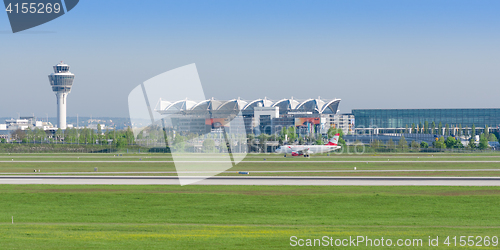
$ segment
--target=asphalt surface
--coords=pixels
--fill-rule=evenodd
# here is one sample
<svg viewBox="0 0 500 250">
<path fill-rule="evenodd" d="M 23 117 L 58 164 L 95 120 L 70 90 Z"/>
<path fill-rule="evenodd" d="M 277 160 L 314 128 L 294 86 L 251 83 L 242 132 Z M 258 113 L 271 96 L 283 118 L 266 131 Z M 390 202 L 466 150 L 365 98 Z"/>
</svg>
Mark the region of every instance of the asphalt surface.
<svg viewBox="0 0 500 250">
<path fill-rule="evenodd" d="M 212 177 L 205 179 L 201 176 L 197 177 L 183 177 L 185 180 L 196 181 L 195 185 L 316 185 L 321 186 L 326 185 L 337 186 L 335 185 L 372 186 L 500 186 L 500 177 L 288 177 L 240 176 L 234 177 L 224 176 Z M 15 176 L 11 175 L 7 176 L 0 176 L 0 184 L 49 184 L 72 185 L 179 185 L 179 181 L 178 177 L 163 176 L 61 176 Z"/>
<path fill-rule="evenodd" d="M 388 160 L 364 161 L 344 161 L 338 160 L 330 161 L 324 160 L 326 161 L 305 160 L 301 161 L 293 160 L 285 161 L 281 160 L 277 161 L 273 160 L 253 161 L 243 161 L 239 163 L 259 163 L 257 164 L 266 163 L 388 163 L 386 162 L 393 163 L 500 163 L 500 161 L 484 161 L 464 160 L 460 161 L 456 160 L 452 161 L 448 160 L 434 160 L 430 161 L 426 160 L 414 160 L 410 161 L 398 160 L 392 160 Z M 34 161 L 18 160 L 12 159 L 10 160 L 0 160 L 0 163 L 175 163 L 227 163 L 227 161 L 208 160 L 180 161 L 174 161 L 170 160 L 166 161 L 146 160 L 135 160 L 131 161 L 127 160 L 117 160 L 119 161 L 111 160 L 97 161 L 93 160 L 81 161 L 80 160 L 66 161 L 61 160 L 57 161 L 48 160 L 46 161 Z"/>
<path fill-rule="evenodd" d="M 252 170 L 224 171 L 176 171 L 132 171 L 124 172 L 120 171 L 112 172 L 31 172 L 25 173 L 27 172 L 0 173 L 3 175 L 114 175 L 147 174 L 208 174 L 217 173 L 215 174 L 224 173 L 237 173 L 241 172 L 258 173 L 277 173 L 275 174 L 284 173 L 360 173 L 358 172 L 367 173 L 394 172 L 500 172 L 500 169 L 401 169 L 403 170 L 395 169 L 376 169 L 374 170 L 280 170 L 272 170 L 268 171 Z"/>
</svg>

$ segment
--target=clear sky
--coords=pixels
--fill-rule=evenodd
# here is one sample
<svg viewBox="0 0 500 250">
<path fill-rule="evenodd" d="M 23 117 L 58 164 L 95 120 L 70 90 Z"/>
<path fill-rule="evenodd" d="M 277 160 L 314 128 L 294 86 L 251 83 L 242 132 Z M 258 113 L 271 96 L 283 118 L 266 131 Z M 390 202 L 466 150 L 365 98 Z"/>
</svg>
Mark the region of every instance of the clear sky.
<svg viewBox="0 0 500 250">
<path fill-rule="evenodd" d="M 101 116 L 128 117 L 127 97 L 130 91 L 140 83 L 165 71 L 196 62 L 206 96 L 221 99 L 253 99 L 266 96 L 270 99 L 295 98 L 341 98 L 340 110 L 343 114 L 357 108 L 499 108 L 500 58 L 500 1 L 439 1 L 407 0 L 381 1 L 288 0 L 166 1 L 82 0 L 72 11 L 57 19 L 27 31 L 12 34 L 6 12 L 0 12 L 0 117 L 34 114 L 39 117 L 56 116 L 56 100 L 46 76 L 52 72 L 52 66 L 62 60 L 69 64 L 76 77 L 72 93 L 68 96 L 68 116 Z"/>
</svg>

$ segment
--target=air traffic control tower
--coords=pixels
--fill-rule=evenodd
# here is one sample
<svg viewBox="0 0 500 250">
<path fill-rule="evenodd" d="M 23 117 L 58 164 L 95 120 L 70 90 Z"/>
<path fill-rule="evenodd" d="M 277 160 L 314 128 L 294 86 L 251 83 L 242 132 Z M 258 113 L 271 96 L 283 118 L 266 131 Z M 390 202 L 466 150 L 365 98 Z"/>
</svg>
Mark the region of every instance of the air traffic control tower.
<svg viewBox="0 0 500 250">
<path fill-rule="evenodd" d="M 57 99 L 57 108 L 58 124 L 58 128 L 62 129 L 66 129 L 67 125 L 66 124 L 66 102 L 67 96 L 71 91 L 72 86 L 75 76 L 69 70 L 70 66 L 62 62 L 52 67 L 54 68 L 54 73 L 50 74 L 48 77 L 53 90 L 55 92 Z"/>
</svg>

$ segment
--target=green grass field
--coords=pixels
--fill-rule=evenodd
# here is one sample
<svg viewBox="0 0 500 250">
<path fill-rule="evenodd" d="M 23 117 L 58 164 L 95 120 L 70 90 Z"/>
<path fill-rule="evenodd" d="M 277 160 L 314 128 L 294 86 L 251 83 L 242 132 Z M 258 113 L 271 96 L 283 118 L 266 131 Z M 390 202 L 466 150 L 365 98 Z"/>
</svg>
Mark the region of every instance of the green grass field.
<svg viewBox="0 0 500 250">
<path fill-rule="evenodd" d="M 368 236 L 372 238 L 401 239 L 414 238 L 423 239 L 426 247 L 428 236 L 441 238 L 440 246 L 445 236 L 500 236 L 500 188 L 496 187 L 336 187 L 203 186 L 78 186 L 2 185 L 0 189 L 0 240 L 2 249 L 224 249 L 280 249 L 290 247 L 290 237 L 315 238 L 326 236 L 337 238 Z M 10 223 L 14 215 L 14 224 Z M 401 247 L 408 250 L 413 247 Z"/>
<path fill-rule="evenodd" d="M 500 160 L 500 152 L 491 151 L 486 153 L 401 153 L 397 154 L 393 153 L 380 153 L 374 154 L 370 153 L 358 154 L 341 154 L 331 153 L 330 155 L 322 154 L 313 154 L 310 159 L 301 156 L 297 157 L 283 157 L 283 154 L 267 153 L 269 154 L 249 154 L 245 155 L 245 161 L 260 161 L 264 159 L 271 161 L 276 160 L 280 160 L 292 159 L 296 161 L 333 161 L 337 160 L 342 161 L 347 161 L 370 160 L 374 161 L 378 160 L 383 161 L 388 159 L 396 159 L 414 161 L 423 161 L 432 160 L 437 161 L 462 160 L 468 160 L 472 161 L 481 160 L 487 161 L 488 160 L 496 161 Z M 105 161 L 127 161 L 140 159 L 145 161 L 172 160 L 171 154 L 167 153 L 118 154 L 98 153 L 91 154 L 81 153 L 62 153 L 58 154 L 42 153 L 23 154 L 15 153 L 0 153 L 0 161 L 9 161 L 12 159 L 19 159 L 37 161 L 51 161 L 55 160 L 74 161 L 96 160 Z M 192 160 L 204 160 L 211 159 L 216 160 L 222 158 L 221 154 L 209 154 L 198 153 L 194 154 L 178 154 L 177 157 Z"/>
<path fill-rule="evenodd" d="M 271 175 L 292 176 L 296 175 L 321 176 L 455 176 L 500 176 L 500 154 L 477 154 L 424 154 L 415 154 L 341 155 L 320 155 L 309 158 L 299 157 L 285 157 L 275 154 L 250 154 L 240 163 L 221 175 L 236 175 L 238 171 L 250 171 L 252 175 Z M 94 173 L 94 168 L 98 167 L 98 172 L 131 172 L 135 175 L 177 175 L 173 173 L 136 173 L 140 172 L 174 172 L 175 168 L 171 154 L 122 154 L 118 156 L 114 154 L 0 154 L 0 173 L 18 173 L 33 174 L 33 169 L 40 169 L 42 173 L 70 173 L 75 172 Z M 203 169 L 205 162 L 216 161 L 223 159 L 220 155 L 201 154 L 190 154 L 176 159 L 187 161 L 196 161 L 192 164 L 195 169 Z M 394 170 L 427 170 L 424 172 L 394 172 Z M 260 173 L 254 171 L 285 171 L 280 173 Z M 479 171 L 429 171 L 432 170 L 472 170 L 481 170 Z M 311 171 L 297 173 L 292 171 Z M 121 175 L 127 175 L 127 173 L 115 173 Z M 313 172 L 315 171 L 331 171 L 329 172 Z M 375 170 L 379 172 L 368 172 Z"/>
<path fill-rule="evenodd" d="M 499 163 L 405 163 L 389 162 L 373 163 L 368 163 L 261 163 L 257 164 L 251 163 L 241 163 L 220 175 L 236 175 L 238 171 L 250 171 L 252 175 L 283 176 L 303 175 L 338 176 L 379 176 L 383 175 L 398 176 L 426 176 L 430 175 L 443 176 L 500 176 Z M 94 168 L 97 167 L 99 172 L 134 172 L 133 175 L 176 175 L 175 173 L 167 174 L 138 174 L 135 172 L 144 172 L 151 171 L 155 172 L 170 171 L 175 171 L 174 163 L 97 163 L 93 162 L 77 163 L 0 163 L 0 173 L 19 173 L 32 174 L 34 169 L 40 169 L 42 174 L 49 173 L 68 173 L 75 172 L 94 173 Z M 441 170 L 454 169 L 482 169 L 482 171 L 429 171 L 437 169 Z M 389 170 L 429 170 L 425 172 L 389 172 Z M 280 172 L 260 173 L 251 171 L 307 171 L 305 172 Z M 348 172 L 306 172 L 309 171 L 322 171 L 320 170 L 333 171 L 350 171 Z M 365 170 L 387 170 L 379 172 L 361 172 Z M 358 171 L 353 171 L 355 166 Z M 125 175 L 121 173 L 118 175 Z"/>
<path fill-rule="evenodd" d="M 295 236 L 299 239 L 319 239 L 326 236 L 336 239 L 363 236 L 375 239 L 408 240 L 422 240 L 423 246 L 385 247 L 367 247 L 362 244 L 359 248 L 373 249 L 456 249 L 453 245 L 448 247 L 444 243 L 446 236 L 500 237 L 500 187 L 400 187 L 270 186 L 120 186 L 0 185 L 0 249 L 275 249 L 292 248 L 290 237 Z M 323 170 L 344 172 L 305 172 L 263 173 L 251 172 L 251 175 L 278 175 L 425 176 L 500 176 L 500 154 L 419 154 L 341 155 L 321 155 L 310 158 L 263 154 L 249 154 L 245 160 L 222 175 L 235 175 L 237 171 L 308 171 Z M 59 172 L 93 172 L 96 166 L 100 172 L 115 172 L 176 171 L 170 154 L 124 154 L 120 156 L 109 154 L 0 154 L 0 173 L 20 173 L 33 174 L 33 169 L 41 169 L 41 174 Z M 218 155 L 190 155 L 185 160 L 209 161 L 220 160 Z M 439 237 L 439 247 L 428 247 L 428 237 Z M 389 172 L 389 170 L 433 170 L 437 169 L 449 171 L 403 172 Z M 364 170 L 384 170 L 379 172 L 361 172 Z M 468 169 L 482 169 L 476 172 L 464 171 Z M 491 245 L 485 249 L 500 249 Z M 475 248 L 466 246 L 459 249 Z"/>
</svg>

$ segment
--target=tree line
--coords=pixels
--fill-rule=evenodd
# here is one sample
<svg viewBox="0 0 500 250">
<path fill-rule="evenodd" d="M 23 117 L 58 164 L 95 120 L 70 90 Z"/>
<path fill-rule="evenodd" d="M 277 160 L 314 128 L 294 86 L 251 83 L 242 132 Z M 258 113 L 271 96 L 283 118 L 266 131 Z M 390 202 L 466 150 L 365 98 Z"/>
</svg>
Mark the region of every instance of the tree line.
<svg viewBox="0 0 500 250">
<path fill-rule="evenodd" d="M 25 130 L 18 129 L 11 132 L 11 138 L 14 142 L 23 143 L 50 143 L 79 144 L 102 145 L 112 145 L 118 147 L 122 147 L 134 144 L 135 142 L 133 133 L 130 127 L 123 130 L 112 130 L 106 129 L 104 132 L 99 124 L 96 130 L 89 128 L 69 128 L 65 130 L 59 129 L 54 132 L 37 128 L 33 129 L 29 128 Z M 4 139 L 2 142 L 6 142 Z"/>
</svg>

